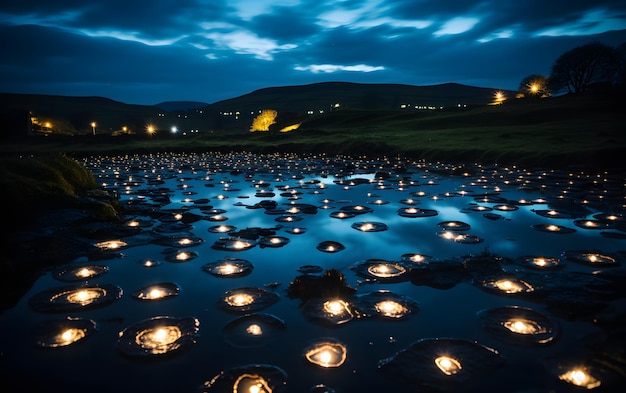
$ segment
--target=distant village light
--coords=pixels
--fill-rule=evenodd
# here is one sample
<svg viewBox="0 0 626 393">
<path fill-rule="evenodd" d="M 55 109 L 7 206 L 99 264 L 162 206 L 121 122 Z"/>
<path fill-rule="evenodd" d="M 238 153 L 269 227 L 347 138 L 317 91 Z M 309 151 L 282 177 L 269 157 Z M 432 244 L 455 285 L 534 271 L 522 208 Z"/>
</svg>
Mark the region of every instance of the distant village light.
<svg viewBox="0 0 626 393">
<path fill-rule="evenodd" d="M 172 126 L 171 128 L 171 132 L 174 134 L 175 134 L 179 131 L 178 130 L 176 126 Z"/>
<path fill-rule="evenodd" d="M 93 135 L 96 135 L 96 122 L 91 122 L 92 131 Z"/>
</svg>

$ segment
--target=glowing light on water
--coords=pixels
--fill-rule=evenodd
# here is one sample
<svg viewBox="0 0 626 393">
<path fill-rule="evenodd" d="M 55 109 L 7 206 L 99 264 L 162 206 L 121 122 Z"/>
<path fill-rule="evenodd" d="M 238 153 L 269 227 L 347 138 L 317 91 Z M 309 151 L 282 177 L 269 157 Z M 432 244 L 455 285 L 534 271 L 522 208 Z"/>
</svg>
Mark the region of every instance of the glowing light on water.
<svg viewBox="0 0 626 393">
<path fill-rule="evenodd" d="M 191 260 L 196 258 L 198 254 L 194 252 L 190 251 L 178 251 L 173 253 L 166 256 L 166 259 L 171 262 L 181 263 L 183 262 L 187 262 Z"/>
<path fill-rule="evenodd" d="M 245 306 L 252 304 L 254 301 L 254 297 L 248 294 L 239 293 L 241 294 L 236 294 L 229 296 L 226 297 L 225 300 L 229 305 L 238 307 Z"/>
<path fill-rule="evenodd" d="M 145 259 L 147 260 L 140 260 L 139 263 L 145 267 L 152 267 L 157 266 L 161 264 L 161 262 L 150 259 Z"/>
<path fill-rule="evenodd" d="M 575 368 L 570 370 L 559 376 L 559 379 L 579 387 L 583 387 L 587 389 L 593 389 L 601 385 L 601 381 L 590 374 L 583 368 Z"/>
<path fill-rule="evenodd" d="M 345 314 L 352 316 L 352 314 L 349 307 L 349 303 L 342 300 L 328 300 L 323 303 L 323 310 L 328 314 L 333 317 L 341 316 Z"/>
<path fill-rule="evenodd" d="M 252 248 L 256 245 L 255 241 L 237 238 L 219 238 L 211 247 L 215 249 L 229 251 L 243 251 Z"/>
<path fill-rule="evenodd" d="M 52 302 L 59 298 L 65 298 L 67 302 L 83 306 L 88 305 L 97 300 L 98 298 L 106 296 L 106 290 L 102 288 L 97 288 L 86 288 L 59 294 L 51 299 Z"/>
<path fill-rule="evenodd" d="M 224 392 L 239 393 L 263 393 L 284 392 L 287 384 L 287 374 L 282 370 L 275 366 L 265 364 L 261 365 L 257 364 L 253 364 L 221 371 L 214 377 L 202 384 L 202 392 L 213 393 L 211 392 L 220 393 Z"/>
<path fill-rule="evenodd" d="M 514 318 L 516 319 L 511 319 L 504 322 L 503 326 L 509 330 L 514 333 L 522 334 L 526 335 L 531 334 L 536 334 L 541 328 L 539 324 L 533 321 L 522 319 Z"/>
<path fill-rule="evenodd" d="M 429 217 L 438 215 L 438 212 L 436 210 L 428 209 L 421 209 L 413 207 L 407 207 L 398 209 L 397 213 L 399 216 L 411 218 L 425 217 Z"/>
<path fill-rule="evenodd" d="M 267 381 L 262 377 L 258 375 L 254 374 L 243 374 L 234 381 L 233 387 L 233 393 L 272 393 L 272 390 L 269 385 Z"/>
<path fill-rule="evenodd" d="M 166 326 L 151 328 L 141 331 L 137 334 L 135 338 L 137 345 L 156 354 L 163 353 L 166 351 L 167 347 L 173 343 L 181 337 L 181 329 L 177 326 L 173 325 L 171 326 Z"/>
<path fill-rule="evenodd" d="M 409 318 L 417 314 L 419 307 L 416 301 L 408 297 L 399 295 L 389 291 L 382 290 L 360 295 L 355 302 L 355 307 L 359 310 L 360 314 L 368 315 L 385 320 L 400 320 Z"/>
<path fill-rule="evenodd" d="M 315 247 L 320 251 L 321 251 L 329 253 L 333 253 L 341 251 L 345 249 L 345 246 L 338 242 L 332 241 L 325 241 L 320 243 Z"/>
<path fill-rule="evenodd" d="M 248 287 L 244 287 L 228 291 L 218 300 L 218 306 L 228 311 L 244 312 L 260 310 L 260 309 L 268 307 L 279 300 L 278 294 L 266 290 L 262 288 Z"/>
<path fill-rule="evenodd" d="M 409 310 L 404 306 L 396 301 L 390 300 L 385 300 L 375 304 L 375 308 L 382 316 L 392 318 L 400 318 L 407 314 Z"/>
<path fill-rule="evenodd" d="M 194 318 L 177 318 L 166 316 L 161 316 L 145 320 L 130 326 L 119 333 L 117 344 L 118 349 L 127 355 L 132 356 L 148 356 L 161 355 L 175 351 L 192 344 L 196 342 L 196 338 L 199 328 L 199 321 Z"/>
<path fill-rule="evenodd" d="M 396 277 L 401 275 L 405 273 L 406 269 L 398 264 L 388 263 L 378 263 L 380 264 L 375 264 L 368 267 L 367 272 L 376 277 L 383 278 Z"/>
<path fill-rule="evenodd" d="M 536 224 L 531 227 L 539 231 L 552 233 L 559 234 L 570 234 L 576 232 L 576 230 L 572 228 L 564 227 L 566 226 L 561 226 L 554 224 Z"/>
<path fill-rule="evenodd" d="M 100 242 L 95 244 L 95 246 L 104 251 L 109 250 L 113 250 L 121 248 L 127 245 L 127 243 L 123 241 L 119 240 L 108 240 L 110 241 L 106 241 Z"/>
<path fill-rule="evenodd" d="M 434 359 L 435 364 L 440 371 L 446 375 L 453 375 L 459 372 L 462 368 L 461 363 L 457 359 L 447 356 L 440 356 Z"/>
<path fill-rule="evenodd" d="M 294 228 L 289 228 L 285 230 L 288 233 L 297 235 L 302 234 L 306 232 L 306 228 L 298 227 L 292 227 Z"/>
<path fill-rule="evenodd" d="M 351 227 L 360 231 L 365 232 L 379 232 L 387 230 L 388 228 L 386 224 L 378 222 L 356 222 L 351 225 Z"/>
<path fill-rule="evenodd" d="M 584 264 L 595 266 L 615 266 L 619 265 L 619 261 L 615 257 L 598 252 L 589 251 L 581 250 L 569 250 L 564 252 L 564 255 L 568 260 Z"/>
<path fill-rule="evenodd" d="M 444 229 L 452 231 L 465 231 L 470 229 L 470 225 L 464 222 L 460 221 L 445 221 L 437 224 L 439 226 Z"/>
<path fill-rule="evenodd" d="M 341 366 L 345 361 L 347 357 L 347 349 L 345 345 L 333 339 L 322 339 L 322 340 L 315 342 L 305 349 L 304 357 L 311 363 L 324 368 L 333 368 Z"/>
<path fill-rule="evenodd" d="M 276 236 L 272 236 L 274 237 L 266 237 L 259 239 L 258 244 L 262 247 L 271 247 L 275 248 L 282 247 L 288 244 L 290 241 L 288 238 L 284 237 Z"/>
<path fill-rule="evenodd" d="M 544 270 L 560 268 L 564 265 L 560 258 L 538 255 L 540 256 L 524 256 L 514 259 L 514 263 L 515 262 L 521 265 L 536 269 Z"/>
<path fill-rule="evenodd" d="M 202 268 L 205 271 L 216 276 L 233 277 L 237 277 L 251 273 L 253 266 L 249 261 L 241 259 L 233 258 L 227 258 L 222 260 L 205 264 Z"/>
<path fill-rule="evenodd" d="M 480 284 L 484 289 L 493 290 L 501 293 L 510 294 L 514 294 L 532 292 L 534 289 L 530 284 L 522 280 L 514 278 L 502 278 L 498 279 L 489 279 L 484 281 Z"/>
<path fill-rule="evenodd" d="M 225 233 L 233 231 L 237 228 L 236 227 L 227 225 L 220 225 L 216 226 L 210 227 L 208 229 L 209 232 L 216 233 Z"/>
<path fill-rule="evenodd" d="M 140 300 L 161 300 L 170 297 L 176 296 L 180 293 L 180 289 L 177 284 L 171 283 L 159 283 L 144 287 L 136 291 L 132 296 Z"/>
<path fill-rule="evenodd" d="M 517 344 L 539 344 L 544 345 L 553 342 L 558 336 L 560 329 L 558 323 L 550 317 L 530 308 L 515 306 L 505 306 L 480 311 L 476 314 L 482 319 L 486 328 L 497 337 L 511 341 Z"/>
<path fill-rule="evenodd" d="M 282 336 L 286 328 L 285 322 L 270 314 L 258 314 L 255 313 L 242 316 L 230 322 L 223 328 L 222 332 L 227 342 L 236 347 L 241 348 L 251 348 L 266 345 Z"/>
<path fill-rule="evenodd" d="M 53 274 L 56 279 L 63 281 L 83 281 L 89 279 L 94 278 L 108 272 L 108 267 L 102 266 L 92 265 L 94 266 L 70 267 L 60 267 L 59 269 L 55 270 Z"/>
<path fill-rule="evenodd" d="M 69 318 L 64 320 L 59 320 L 45 321 L 39 324 L 35 332 L 35 338 L 38 346 L 46 348 L 54 348 L 67 346 L 77 342 L 83 339 L 96 331 L 96 325 L 94 321 L 86 319 L 76 318 Z"/>
</svg>

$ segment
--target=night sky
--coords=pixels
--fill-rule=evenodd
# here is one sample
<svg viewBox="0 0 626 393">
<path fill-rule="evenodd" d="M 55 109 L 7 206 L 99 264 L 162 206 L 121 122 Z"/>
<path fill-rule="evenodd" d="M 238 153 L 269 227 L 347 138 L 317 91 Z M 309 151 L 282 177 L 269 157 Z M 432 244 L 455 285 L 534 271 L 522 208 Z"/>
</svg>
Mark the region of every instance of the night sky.
<svg viewBox="0 0 626 393">
<path fill-rule="evenodd" d="M 549 75 L 552 64 L 563 53 L 578 46 L 597 41 L 614 47 L 626 41 L 626 2 L 622 0 L 515 0 L 511 1 L 451 0 L 441 1 L 395 0 L 176 0 L 7 0 L 0 5 L 0 92 L 106 97 L 130 104 L 155 104 L 165 101 L 198 101 L 210 103 L 243 95 L 260 88 L 337 81 L 369 83 L 396 83 L 422 86 L 451 82 L 497 89 L 516 90 L 521 79 L 532 74 Z"/>
</svg>

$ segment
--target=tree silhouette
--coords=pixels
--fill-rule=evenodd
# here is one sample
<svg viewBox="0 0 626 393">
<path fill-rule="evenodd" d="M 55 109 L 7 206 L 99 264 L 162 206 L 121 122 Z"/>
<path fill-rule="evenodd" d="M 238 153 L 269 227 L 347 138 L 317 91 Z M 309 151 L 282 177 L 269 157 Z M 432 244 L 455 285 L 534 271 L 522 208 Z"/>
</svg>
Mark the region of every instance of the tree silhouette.
<svg viewBox="0 0 626 393">
<path fill-rule="evenodd" d="M 523 78 L 519 85 L 518 90 L 518 97 L 526 97 L 539 98 L 548 97 L 551 95 L 548 89 L 548 78 L 542 75 L 534 74 Z"/>
<path fill-rule="evenodd" d="M 548 80 L 548 85 L 551 91 L 555 93 L 563 91 L 570 93 L 581 93 L 587 90 L 591 84 L 603 82 L 612 84 L 616 84 L 619 78 L 621 58 L 617 50 L 610 46 L 597 42 L 593 42 L 575 48 L 562 54 L 553 64 L 550 76 Z"/>
<path fill-rule="evenodd" d="M 277 116 L 277 110 L 266 109 L 262 110 L 260 114 L 254 118 L 250 130 L 251 132 L 258 131 L 269 131 L 269 127 L 274 124 Z"/>
</svg>

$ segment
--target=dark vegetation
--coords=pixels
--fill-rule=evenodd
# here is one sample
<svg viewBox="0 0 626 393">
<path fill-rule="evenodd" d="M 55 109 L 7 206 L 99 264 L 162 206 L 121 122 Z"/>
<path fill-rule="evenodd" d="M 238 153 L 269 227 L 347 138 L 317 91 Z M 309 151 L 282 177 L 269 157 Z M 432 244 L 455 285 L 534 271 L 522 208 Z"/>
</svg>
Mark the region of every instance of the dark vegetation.
<svg viewBox="0 0 626 393">
<path fill-rule="evenodd" d="M 42 154 L 32 156 L 8 156 L 0 159 L 0 186 L 4 194 L 5 208 L 3 214 L 4 234 L 1 238 L 3 251 L 0 257 L 0 287 L 2 291 L 0 310 L 11 305 L 19 299 L 41 273 L 40 269 L 64 264 L 89 251 L 94 245 L 84 240 L 109 226 L 113 227 L 122 222 L 121 216 L 122 208 L 118 200 L 100 189 L 92 174 L 74 159 L 59 153 Z M 94 227 L 93 223 L 101 223 Z"/>
<path fill-rule="evenodd" d="M 583 94 L 537 99 L 508 99 L 500 105 L 477 105 L 472 107 L 429 110 L 381 110 L 347 109 L 306 117 L 297 130 L 282 133 L 272 126 L 269 132 L 249 132 L 249 123 L 235 130 L 173 135 L 165 130 L 150 136 L 145 133 L 117 136 L 103 134 L 75 136 L 54 135 L 16 138 L 4 141 L 0 146 L 4 154 L 35 154 L 58 152 L 74 157 L 96 154 L 127 154 L 174 151 L 215 152 L 242 151 L 256 153 L 339 154 L 375 157 L 396 156 L 411 159 L 458 161 L 490 164 L 563 167 L 574 165 L 607 168 L 624 168 L 623 155 L 626 151 L 626 113 L 623 92 L 618 90 L 599 90 Z"/>
</svg>

